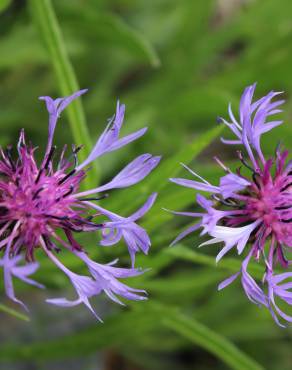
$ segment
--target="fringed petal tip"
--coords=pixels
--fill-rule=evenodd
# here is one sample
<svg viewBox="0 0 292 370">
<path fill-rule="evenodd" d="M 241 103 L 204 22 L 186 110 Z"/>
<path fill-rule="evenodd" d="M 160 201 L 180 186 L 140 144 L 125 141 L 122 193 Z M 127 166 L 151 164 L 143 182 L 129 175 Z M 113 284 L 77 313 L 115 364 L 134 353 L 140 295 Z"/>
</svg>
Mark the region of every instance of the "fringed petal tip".
<svg viewBox="0 0 292 370">
<path fill-rule="evenodd" d="M 200 222 L 199 224 L 192 225 L 186 229 L 181 233 L 173 240 L 169 246 L 172 247 L 185 237 L 191 233 L 195 231 L 201 227 L 201 226 Z"/>
<path fill-rule="evenodd" d="M 234 281 L 236 280 L 236 279 L 240 274 L 240 272 L 237 272 L 226 279 L 219 284 L 217 289 L 219 290 L 217 291 L 220 291 L 227 287 L 228 286 Z"/>
<path fill-rule="evenodd" d="M 87 87 L 86 89 L 82 89 L 75 92 L 70 95 L 65 96 L 60 98 L 54 99 L 52 97 L 48 96 L 39 96 L 38 98 L 39 100 L 43 100 L 47 101 L 51 100 L 52 102 L 69 98 L 74 97 L 74 98 L 82 95 L 86 93 L 89 89 Z"/>
</svg>

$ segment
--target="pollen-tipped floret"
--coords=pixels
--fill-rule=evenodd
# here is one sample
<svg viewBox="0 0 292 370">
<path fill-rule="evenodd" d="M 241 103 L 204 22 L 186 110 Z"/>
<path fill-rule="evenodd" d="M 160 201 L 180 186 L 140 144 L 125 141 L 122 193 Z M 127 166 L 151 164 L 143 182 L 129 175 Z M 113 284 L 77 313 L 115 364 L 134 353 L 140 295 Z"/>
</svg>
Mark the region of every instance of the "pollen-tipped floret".
<svg viewBox="0 0 292 370">
<path fill-rule="evenodd" d="M 195 213 L 191 216 L 201 220 L 176 238 L 177 241 L 197 228 L 202 227 L 204 232 L 213 238 L 200 245 L 207 245 L 217 243 L 223 243 L 223 247 L 217 255 L 217 262 L 228 252 L 236 248 L 238 254 L 246 253 L 241 270 L 227 279 L 219 285 L 220 291 L 240 276 L 243 288 L 247 296 L 255 304 L 267 306 L 276 322 L 281 325 L 278 316 L 287 321 L 292 321 L 292 317 L 283 312 L 276 304 L 275 297 L 279 297 L 289 305 L 292 305 L 292 272 L 275 275 L 275 266 L 288 270 L 291 263 L 286 256 L 286 251 L 291 250 L 292 243 L 292 162 L 287 163 L 288 151 L 282 151 L 277 146 L 275 157 L 266 159 L 260 145 L 261 135 L 280 125 L 282 121 L 270 119 L 271 115 L 281 112 L 278 108 L 284 100 L 272 101 L 279 93 L 273 91 L 257 101 L 252 101 L 255 88 L 255 84 L 246 88 L 241 99 L 239 111 L 239 117 L 237 121 L 229 105 L 230 122 L 222 118 L 218 120 L 228 126 L 236 137 L 236 140 L 222 140 L 225 144 L 243 145 L 247 153 L 248 159 L 238 150 L 238 155 L 241 166 L 245 166 L 250 175 L 244 175 L 239 167 L 235 174 L 217 158 L 215 159 L 225 172 L 218 185 L 214 186 L 191 170 L 189 170 L 199 181 L 184 179 L 170 179 L 177 184 L 210 193 L 212 200 L 208 200 L 198 194 L 198 204 L 204 209 L 203 213 Z M 265 273 L 259 286 L 248 272 L 248 264 L 252 258 L 258 262 L 262 261 L 265 267 Z M 284 280 L 289 280 L 284 284 L 278 284 Z"/>
<path fill-rule="evenodd" d="M 1 238 L 0 247 L 3 252 L 3 257 L 0 263 L 4 270 L 4 279 L 7 296 L 18 303 L 25 305 L 15 297 L 12 280 L 13 275 L 30 284 L 42 287 L 42 285 L 27 277 L 39 267 L 34 257 L 36 248 L 42 248 L 45 253 L 69 278 L 76 290 L 78 297 L 75 301 L 69 301 L 65 298 L 49 299 L 49 303 L 62 306 L 72 306 L 83 302 L 94 313 L 88 299 L 99 294 L 103 291 L 116 302 L 120 302 L 114 293 L 128 299 L 145 299 L 144 291 L 131 288 L 118 281 L 118 278 L 135 276 L 142 271 L 134 268 L 135 254 L 140 250 L 146 254 L 150 246 L 150 240 L 145 230 L 134 223 L 150 209 L 156 198 L 156 194 L 152 194 L 141 209 L 128 217 L 122 217 L 107 210 L 94 203 L 105 196 L 101 193 L 116 188 L 124 188 L 137 183 L 147 176 L 159 163 L 160 157 L 144 154 L 135 159 L 108 183 L 96 188 L 80 192 L 80 185 L 86 176 L 86 168 L 92 161 L 108 152 L 118 149 L 143 135 L 147 129 L 140 130 L 125 137 L 119 138 L 126 107 L 118 103 L 115 116 L 109 122 L 105 130 L 84 162 L 78 165 L 77 154 L 81 148 L 73 146 L 69 158 L 65 160 L 66 146 L 58 156 L 56 148 L 53 144 L 53 138 L 58 118 L 67 105 L 87 91 L 81 90 L 71 96 L 54 100 L 49 97 L 41 97 L 46 103 L 49 114 L 48 141 L 43 161 L 38 166 L 35 156 L 36 148 L 26 144 L 24 132 L 22 129 L 15 154 L 11 146 L 4 150 L 0 149 L 0 232 Z M 100 230 L 102 238 L 101 245 L 114 245 L 123 238 L 128 247 L 132 262 L 132 268 L 119 268 L 99 264 L 91 260 L 74 237 L 77 232 L 94 232 Z M 63 248 L 82 260 L 89 268 L 90 276 L 79 275 L 66 268 L 56 256 Z M 16 266 L 22 259 L 24 255 L 25 264 Z M 63 231 L 64 239 L 59 236 L 59 231 Z M 105 243 L 108 239 L 112 243 Z M 91 214 L 92 209 L 96 214 Z"/>
</svg>

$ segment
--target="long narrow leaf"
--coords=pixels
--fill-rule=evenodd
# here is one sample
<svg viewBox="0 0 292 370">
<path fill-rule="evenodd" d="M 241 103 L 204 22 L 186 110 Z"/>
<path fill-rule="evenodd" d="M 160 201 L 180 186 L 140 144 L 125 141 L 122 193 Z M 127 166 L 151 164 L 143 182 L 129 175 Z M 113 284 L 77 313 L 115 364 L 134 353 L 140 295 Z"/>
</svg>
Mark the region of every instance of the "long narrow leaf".
<svg viewBox="0 0 292 370">
<path fill-rule="evenodd" d="M 226 338 L 211 330 L 207 327 L 195 320 L 181 314 L 177 314 L 172 317 L 167 317 L 163 320 L 164 324 L 172 330 L 193 342 L 193 343 L 202 347 L 218 357 L 227 364 L 231 368 L 235 370 L 259 370 L 264 368 L 255 362 L 255 361 L 240 350 L 231 342 L 229 342 Z"/>
<path fill-rule="evenodd" d="M 233 258 L 225 258 L 221 260 L 217 265 L 215 261 L 215 257 L 206 255 L 207 254 L 200 253 L 181 245 L 178 245 L 168 249 L 167 253 L 180 259 L 193 262 L 204 265 L 209 266 L 216 268 L 221 268 L 229 270 L 231 272 L 239 272 L 241 265 L 241 260 Z M 254 276 L 260 279 L 263 274 L 263 267 L 258 264 L 250 263 L 249 268 L 250 272 L 252 272 Z"/>
<path fill-rule="evenodd" d="M 29 321 L 29 317 L 5 305 L 0 303 L 0 311 L 1 311 L 14 317 L 24 321 Z"/>
</svg>

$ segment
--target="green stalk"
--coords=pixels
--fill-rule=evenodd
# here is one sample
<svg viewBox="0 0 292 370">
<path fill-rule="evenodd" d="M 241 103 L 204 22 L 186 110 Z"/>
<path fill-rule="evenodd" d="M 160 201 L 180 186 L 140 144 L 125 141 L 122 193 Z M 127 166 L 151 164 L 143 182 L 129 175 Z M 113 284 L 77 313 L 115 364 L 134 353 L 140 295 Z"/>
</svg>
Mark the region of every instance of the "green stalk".
<svg viewBox="0 0 292 370">
<path fill-rule="evenodd" d="M 73 67 L 69 59 L 62 33 L 51 0 L 29 0 L 29 5 L 33 22 L 39 30 L 43 40 L 43 43 L 48 52 L 50 60 L 52 66 L 59 86 L 59 90 L 62 96 L 67 96 L 80 89 Z M 66 111 L 74 140 L 76 144 L 85 144 L 85 148 L 80 153 L 80 160 L 83 161 L 87 156 L 91 148 L 91 141 L 81 100 L 80 98 L 71 103 L 66 109 Z M 97 169 L 95 167 L 87 176 L 87 185 L 97 186 Z"/>
</svg>

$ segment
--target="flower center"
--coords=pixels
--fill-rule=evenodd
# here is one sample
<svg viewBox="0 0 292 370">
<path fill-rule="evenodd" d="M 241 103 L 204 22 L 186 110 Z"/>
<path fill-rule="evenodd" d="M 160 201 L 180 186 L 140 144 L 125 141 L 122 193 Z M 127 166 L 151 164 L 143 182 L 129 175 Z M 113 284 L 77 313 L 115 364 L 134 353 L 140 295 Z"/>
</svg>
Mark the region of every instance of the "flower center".
<svg viewBox="0 0 292 370">
<path fill-rule="evenodd" d="M 0 205 L 1 209 L 0 218 L 0 223 L 13 220 L 22 222 L 19 231 L 23 237 L 23 243 L 33 247 L 37 245 L 41 236 L 49 235 L 56 227 L 62 227 L 66 222 L 71 224 L 77 219 L 81 211 L 73 210 L 72 206 L 76 200 L 71 194 L 78 189 L 83 173 L 76 174 L 71 171 L 73 175 L 69 176 L 62 170 L 58 170 L 53 172 L 52 168 L 48 168 L 38 169 L 32 154 L 28 152 L 26 147 L 22 152 L 21 160 L 15 164 L 9 181 L 1 183 L 1 190 Z"/>
<path fill-rule="evenodd" d="M 248 217 L 253 220 L 261 219 L 268 233 L 273 232 L 281 243 L 291 246 L 292 244 L 292 210 L 291 188 L 289 184 L 289 178 L 282 174 L 273 180 L 270 176 L 269 181 L 262 181 L 258 184 L 253 186 L 253 191 L 246 203 L 246 209 L 248 212 Z"/>
<path fill-rule="evenodd" d="M 272 226 L 272 224 L 279 221 L 278 214 L 275 208 L 277 202 L 276 200 L 278 195 L 275 191 L 268 192 L 264 191 L 263 193 L 259 195 L 259 198 L 254 198 L 250 201 L 249 208 L 252 218 L 257 219 L 262 219 L 267 226 Z"/>
</svg>

